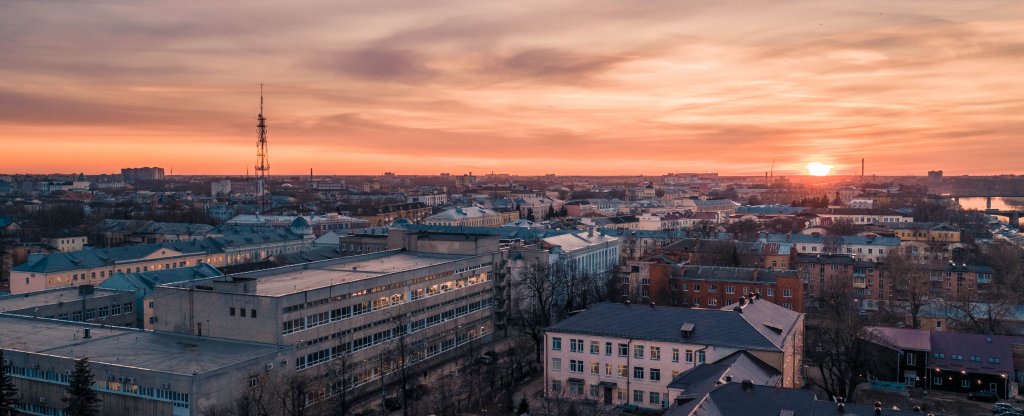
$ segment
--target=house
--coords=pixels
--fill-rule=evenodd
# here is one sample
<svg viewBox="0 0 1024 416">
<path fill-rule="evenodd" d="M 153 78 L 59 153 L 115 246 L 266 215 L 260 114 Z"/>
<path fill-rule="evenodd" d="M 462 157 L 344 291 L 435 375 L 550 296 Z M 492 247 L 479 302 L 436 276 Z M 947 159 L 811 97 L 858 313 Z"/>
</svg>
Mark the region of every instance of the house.
<svg viewBox="0 0 1024 416">
<path fill-rule="evenodd" d="M 743 350 L 780 373 L 778 384 L 782 388 L 802 385 L 800 374 L 804 315 L 767 302 L 743 300 L 739 305 L 718 309 L 697 309 L 612 303 L 601 303 L 549 327 L 544 336 L 544 358 L 545 394 L 549 397 L 587 398 L 609 404 L 629 404 L 645 408 L 660 409 L 672 399 L 668 394 L 669 383 L 679 374 L 709 362 L 714 362 Z"/>
</svg>

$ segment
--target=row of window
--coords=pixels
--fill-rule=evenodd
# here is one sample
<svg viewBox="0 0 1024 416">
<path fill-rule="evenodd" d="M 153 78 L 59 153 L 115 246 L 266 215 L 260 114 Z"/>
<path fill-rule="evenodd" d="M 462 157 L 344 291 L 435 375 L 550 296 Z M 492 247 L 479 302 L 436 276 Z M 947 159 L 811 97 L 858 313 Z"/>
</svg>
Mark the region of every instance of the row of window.
<svg viewBox="0 0 1024 416">
<path fill-rule="evenodd" d="M 654 405 L 666 405 L 662 400 L 668 396 L 658 392 L 646 392 L 642 390 L 633 390 L 632 403 L 644 404 L 647 399 L 647 403 Z M 570 379 L 566 384 L 568 394 L 574 396 L 584 396 L 584 382 Z M 590 385 L 589 392 L 589 397 L 595 399 L 601 398 L 601 385 Z M 556 394 L 561 392 L 563 388 L 563 384 L 562 380 L 552 380 L 551 385 L 551 390 Z M 617 399 L 620 401 L 625 401 L 624 392 L 627 390 L 621 389 L 616 389 L 617 393 Z"/>
<path fill-rule="evenodd" d="M 993 364 L 997 364 L 1001 362 L 1000 357 L 992 356 L 988 357 L 987 362 Z M 969 360 L 973 362 L 981 362 L 984 357 L 975 355 L 970 355 Z M 961 354 L 951 354 L 950 357 L 953 360 L 963 360 L 964 356 Z M 945 354 L 940 352 L 934 352 L 933 355 L 934 358 L 945 358 Z M 912 360 L 913 355 L 908 354 L 908 365 L 914 365 L 913 358 Z"/>
<path fill-rule="evenodd" d="M 247 317 L 247 308 L 238 308 L 239 315 L 237 316 L 243 317 Z M 248 316 L 254 319 L 257 318 L 257 313 L 256 309 L 249 309 L 250 312 Z M 236 307 L 229 307 L 229 316 L 236 316 Z"/>
<path fill-rule="evenodd" d="M 133 382 L 129 383 L 120 379 L 115 380 L 112 376 L 110 381 L 94 381 L 92 388 L 99 391 L 148 397 L 173 402 L 175 407 L 189 408 L 189 394 L 165 389 L 158 389 L 150 387 L 141 387 Z M 29 368 L 10 365 L 8 369 L 9 373 L 15 377 L 40 380 L 67 386 L 71 380 L 68 372 L 62 373 L 55 371 L 46 371 L 36 368 Z"/>
<path fill-rule="evenodd" d="M 84 311 L 76 311 L 67 313 L 63 313 L 55 316 L 47 316 L 46 318 L 63 320 L 68 321 L 90 321 L 105 318 L 109 316 L 114 316 L 133 313 L 134 303 L 125 303 L 123 304 L 118 304 L 96 308 L 91 308 Z"/>
<path fill-rule="evenodd" d="M 633 358 L 638 359 L 643 359 L 647 358 L 651 360 L 657 361 L 662 359 L 662 350 L 660 346 L 650 346 L 650 348 L 642 344 L 637 344 L 633 346 Z M 583 339 L 569 338 L 570 352 L 579 353 L 584 353 L 585 342 Z M 625 343 L 617 343 L 617 357 L 626 357 L 629 353 L 629 345 Z M 601 352 L 601 342 L 591 340 L 589 346 L 589 353 L 593 355 L 599 355 Z M 551 337 L 551 349 L 554 351 L 562 351 L 562 337 Z M 604 342 L 604 356 L 613 356 L 613 343 L 609 342 Z M 680 358 L 680 349 L 672 347 L 671 356 L 671 362 L 679 362 Z M 686 362 L 693 363 L 694 350 L 686 349 L 685 354 Z M 698 362 L 703 363 L 705 355 L 705 350 L 697 350 Z"/>
</svg>

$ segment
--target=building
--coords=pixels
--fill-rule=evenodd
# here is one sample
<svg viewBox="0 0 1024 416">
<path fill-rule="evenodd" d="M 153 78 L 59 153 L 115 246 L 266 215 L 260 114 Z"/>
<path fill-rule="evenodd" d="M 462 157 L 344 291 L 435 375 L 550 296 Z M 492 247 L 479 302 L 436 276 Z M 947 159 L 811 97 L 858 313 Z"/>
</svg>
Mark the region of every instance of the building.
<svg viewBox="0 0 1024 416">
<path fill-rule="evenodd" d="M 133 184 L 143 181 L 160 181 L 164 179 L 164 169 L 159 167 L 144 167 L 140 168 L 122 168 L 121 173 L 126 183 Z"/>
<path fill-rule="evenodd" d="M 24 294 L 0 297 L 0 312 L 9 314 L 67 321 L 86 322 L 97 324 L 131 327 L 136 325 L 135 305 L 132 292 L 97 288 L 87 285 L 83 286 L 52 289 Z"/>
<path fill-rule="evenodd" d="M 866 225 L 876 223 L 890 223 L 913 222 L 913 216 L 893 210 L 881 209 L 830 208 L 818 209 L 811 211 L 818 216 L 818 224 L 822 225 L 826 225 L 834 223 L 838 221 L 847 221 L 855 224 Z"/>
<path fill-rule="evenodd" d="M 65 392 L 77 358 L 87 357 L 96 382 L 92 387 L 100 397 L 99 414 L 116 416 L 159 415 L 185 416 L 202 414 L 211 405 L 233 403 L 259 381 L 293 374 L 291 346 L 262 344 L 216 338 L 164 333 L 112 326 L 25 317 L 0 313 L 0 325 L 5 329 L 1 343 L 9 373 L 22 397 L 16 408 L 21 413 L 37 415 L 63 415 Z"/>
<path fill-rule="evenodd" d="M 134 273 L 116 273 L 99 284 L 97 290 L 115 290 L 132 294 L 134 322 L 138 328 L 154 329 L 153 307 L 155 287 L 162 284 L 171 284 L 194 280 L 206 279 L 224 275 L 210 264 L 201 263 L 195 266 Z"/>
<path fill-rule="evenodd" d="M 738 352 L 745 351 L 778 371 L 780 387 L 799 387 L 802 383 L 800 373 L 803 336 L 803 315 L 768 302 L 755 301 L 721 309 L 698 309 L 611 303 L 602 303 L 551 326 L 545 334 L 544 346 L 545 372 L 545 394 L 549 397 L 586 398 L 609 404 L 631 404 L 639 407 L 661 409 L 670 402 L 669 384 L 679 374 L 709 362 L 714 362 Z"/>
<path fill-rule="evenodd" d="M 340 207 L 339 210 L 348 216 L 353 217 L 366 222 L 371 226 L 384 226 L 389 225 L 396 220 L 403 218 L 407 219 L 415 223 L 421 222 L 431 215 L 432 211 L 431 207 L 424 203 L 420 202 L 410 202 L 410 203 L 364 206 L 352 206 Z"/>
<path fill-rule="evenodd" d="M 493 330 L 494 279 L 503 266 L 496 239 L 449 239 L 444 236 L 405 236 L 421 238 L 418 244 L 396 250 L 225 276 L 156 287 L 154 309 L 155 331 L 194 335 L 201 338 L 231 339 L 268 344 L 295 346 L 294 357 L 285 363 L 299 375 L 314 377 L 325 373 L 334 359 L 344 356 L 353 367 L 353 381 L 358 386 L 376 386 L 381 376 L 380 369 L 401 362 L 411 366 L 426 365 L 456 354 L 461 346 L 488 339 Z M 381 361 L 400 342 L 408 352 L 390 364 Z M 463 254 L 435 254 L 438 250 Z"/>
<path fill-rule="evenodd" d="M 476 206 L 462 208 L 460 207 L 451 208 L 423 219 L 423 223 L 428 225 L 459 226 L 498 227 L 508 222 L 513 221 L 519 218 L 518 212 L 514 211 L 508 212 L 501 212 Z"/>
<path fill-rule="evenodd" d="M 802 313 L 804 306 L 804 286 L 797 270 L 789 270 L 687 265 L 672 261 L 663 255 L 649 261 L 628 261 L 625 266 L 618 268 L 619 292 L 623 300 L 644 303 L 653 302 L 660 305 L 706 307 L 716 308 L 737 303 L 740 297 L 756 294 L 759 298 Z"/>
<path fill-rule="evenodd" d="M 717 415 L 770 416 L 834 416 L 838 415 L 861 416 L 871 415 L 888 416 L 914 416 L 923 414 L 909 410 L 896 410 L 890 405 L 875 406 L 849 403 L 837 403 L 831 400 L 818 398 L 811 389 L 781 388 L 730 375 L 726 375 L 701 394 L 689 395 L 681 393 L 677 396 L 671 407 L 664 412 L 663 416 L 694 416 Z M 674 389 L 670 392 L 674 395 L 679 391 Z"/>
<path fill-rule="evenodd" d="M 256 262 L 273 255 L 308 250 L 312 244 L 313 238 L 308 222 L 298 217 L 288 230 L 249 229 L 241 227 L 220 229 L 232 233 L 199 240 L 147 244 L 70 252 L 56 252 L 45 255 L 30 255 L 27 262 L 11 269 L 11 292 L 16 294 L 53 288 L 90 284 L 97 285 L 116 273 L 144 272 L 196 266 L 200 263 L 206 263 L 217 267 Z"/>
<path fill-rule="evenodd" d="M 435 206 L 446 205 L 448 202 L 448 195 L 443 193 L 438 193 L 434 194 L 429 194 L 407 195 L 406 198 L 406 203 L 422 203 L 431 207 Z"/>
<path fill-rule="evenodd" d="M 160 222 L 144 220 L 105 219 L 91 228 L 89 233 L 94 244 L 101 246 L 114 246 L 126 244 L 149 244 L 179 241 L 187 241 L 205 239 L 214 227 L 206 224 Z"/>
<path fill-rule="evenodd" d="M 66 237 L 58 237 L 44 238 L 42 239 L 44 244 L 58 251 L 67 252 L 83 250 L 88 242 L 88 238 L 85 236 L 68 236 Z"/>
<path fill-rule="evenodd" d="M 314 236 L 318 237 L 331 231 L 341 234 L 348 234 L 352 230 L 365 228 L 369 226 L 368 221 L 333 213 L 321 215 L 298 216 L 282 215 L 238 215 L 227 221 L 224 225 L 278 229 L 287 229 L 299 218 L 303 218 L 311 227 Z"/>
<path fill-rule="evenodd" d="M 961 241 L 961 230 L 946 223 L 924 222 L 902 222 L 900 223 L 889 223 L 883 224 L 883 227 L 890 230 L 904 242 L 910 241 L 921 242 L 958 243 Z"/>
<path fill-rule="evenodd" d="M 933 331 L 916 329 L 869 327 L 864 340 L 892 350 L 900 366 L 893 372 L 879 375 L 894 381 L 923 388 L 956 392 L 964 394 L 977 391 L 993 391 L 1005 400 L 1017 396 L 1017 384 L 1024 378 L 1024 374 L 1015 373 L 1015 353 L 1024 343 L 1024 337 Z"/>
<path fill-rule="evenodd" d="M 833 237 L 827 237 L 820 234 L 762 234 L 758 240 L 765 242 L 788 243 L 792 244 L 798 254 L 827 254 L 838 253 L 854 255 L 859 259 L 873 261 L 880 261 L 887 253 L 891 253 L 900 248 L 901 241 L 898 237 L 882 236 L 875 234 Z"/>
</svg>

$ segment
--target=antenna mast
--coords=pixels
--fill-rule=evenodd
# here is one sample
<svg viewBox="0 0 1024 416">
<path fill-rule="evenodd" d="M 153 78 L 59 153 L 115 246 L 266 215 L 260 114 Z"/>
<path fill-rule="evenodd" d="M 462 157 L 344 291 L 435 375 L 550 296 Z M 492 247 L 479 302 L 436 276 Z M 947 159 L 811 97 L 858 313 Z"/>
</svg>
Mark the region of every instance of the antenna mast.
<svg viewBox="0 0 1024 416">
<path fill-rule="evenodd" d="M 260 88 L 260 111 L 257 118 L 258 124 L 257 160 L 255 167 L 255 173 L 257 178 L 256 191 L 256 196 L 257 214 L 268 211 L 271 207 L 271 200 L 268 179 L 268 175 L 270 168 L 268 158 L 266 127 L 266 119 L 263 113 L 263 86 L 261 83 Z"/>
</svg>

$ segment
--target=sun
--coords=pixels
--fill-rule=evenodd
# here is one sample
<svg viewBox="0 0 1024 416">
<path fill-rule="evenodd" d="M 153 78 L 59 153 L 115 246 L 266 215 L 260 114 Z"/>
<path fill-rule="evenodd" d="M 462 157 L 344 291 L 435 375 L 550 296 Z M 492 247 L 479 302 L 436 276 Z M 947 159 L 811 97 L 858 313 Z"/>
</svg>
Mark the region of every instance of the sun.
<svg viewBox="0 0 1024 416">
<path fill-rule="evenodd" d="M 834 166 L 830 165 L 824 164 L 820 162 L 807 163 L 806 168 L 808 172 L 811 176 L 827 176 L 830 172 Z"/>
</svg>

